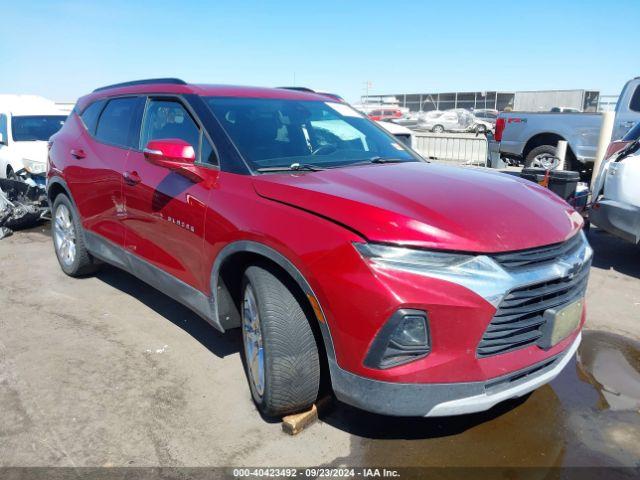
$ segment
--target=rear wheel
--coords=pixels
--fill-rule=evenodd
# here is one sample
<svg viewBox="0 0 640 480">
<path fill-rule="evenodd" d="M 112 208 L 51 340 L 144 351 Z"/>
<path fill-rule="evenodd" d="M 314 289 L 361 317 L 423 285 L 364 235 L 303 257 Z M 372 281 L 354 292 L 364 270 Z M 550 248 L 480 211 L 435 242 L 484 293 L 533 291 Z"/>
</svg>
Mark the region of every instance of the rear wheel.
<svg viewBox="0 0 640 480">
<path fill-rule="evenodd" d="M 542 145 L 531 150 L 527 156 L 525 162 L 525 167 L 542 168 L 549 170 L 557 170 L 559 166 L 559 160 L 557 157 L 557 148 L 551 145 Z M 564 170 L 572 170 L 573 164 L 570 152 L 568 151 L 565 158 L 565 163 Z"/>
<path fill-rule="evenodd" d="M 246 369 L 253 399 L 260 411 L 267 416 L 278 416 L 293 413 L 310 407 L 317 398 L 320 384 L 320 364 L 318 350 L 309 321 L 298 299 L 275 272 L 263 267 L 251 266 L 246 270 L 243 282 L 242 297 L 242 331 Z"/>
<path fill-rule="evenodd" d="M 444 131 L 444 127 L 441 125 L 436 125 L 432 128 L 432 132 L 435 133 L 443 133 Z"/>
<path fill-rule="evenodd" d="M 90 274 L 95 272 L 99 266 L 99 262 L 92 257 L 86 248 L 82 232 L 82 228 L 72 203 L 66 195 L 60 194 L 55 199 L 52 209 L 52 234 L 55 252 L 62 270 L 68 275 L 75 277 Z"/>
</svg>

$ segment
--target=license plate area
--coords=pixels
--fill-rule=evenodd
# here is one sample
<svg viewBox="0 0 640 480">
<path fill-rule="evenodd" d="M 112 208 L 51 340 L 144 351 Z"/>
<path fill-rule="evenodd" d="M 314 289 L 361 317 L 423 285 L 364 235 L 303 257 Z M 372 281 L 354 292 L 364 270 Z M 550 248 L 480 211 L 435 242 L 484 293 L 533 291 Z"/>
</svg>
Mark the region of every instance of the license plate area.
<svg viewBox="0 0 640 480">
<path fill-rule="evenodd" d="M 546 350 L 551 348 L 567 337 L 578 328 L 581 320 L 584 302 L 584 298 L 580 298 L 562 307 L 554 308 L 546 310 L 543 315 L 544 323 L 542 327 L 542 336 L 538 342 L 538 346 Z"/>
</svg>

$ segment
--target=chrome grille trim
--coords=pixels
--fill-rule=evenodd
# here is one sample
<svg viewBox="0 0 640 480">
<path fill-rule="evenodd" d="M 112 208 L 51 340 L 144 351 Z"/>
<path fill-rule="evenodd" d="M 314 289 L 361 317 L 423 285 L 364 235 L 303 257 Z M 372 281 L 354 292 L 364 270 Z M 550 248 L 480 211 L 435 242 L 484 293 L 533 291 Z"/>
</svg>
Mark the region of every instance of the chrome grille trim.
<svg viewBox="0 0 640 480">
<path fill-rule="evenodd" d="M 503 353 L 534 345 L 542 335 L 541 327 L 544 323 L 543 315 L 546 309 L 564 306 L 584 296 L 587 284 L 590 266 L 590 260 L 580 266 L 578 271 L 556 279 L 516 288 L 508 292 L 500 303 L 477 348 L 477 356 L 480 358 Z"/>
</svg>

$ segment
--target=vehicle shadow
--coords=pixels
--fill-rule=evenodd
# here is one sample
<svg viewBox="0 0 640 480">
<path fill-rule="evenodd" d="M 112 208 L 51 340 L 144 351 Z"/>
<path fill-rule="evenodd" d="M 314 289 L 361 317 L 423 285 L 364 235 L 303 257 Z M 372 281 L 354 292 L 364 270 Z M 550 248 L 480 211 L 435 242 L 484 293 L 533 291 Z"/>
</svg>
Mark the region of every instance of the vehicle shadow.
<svg viewBox="0 0 640 480">
<path fill-rule="evenodd" d="M 628 275 L 636 278 L 640 278 L 640 247 L 631 243 L 614 236 L 600 229 L 592 227 L 588 235 L 588 240 L 594 251 L 592 266 L 607 270 L 612 269 L 622 274 Z"/>
<path fill-rule="evenodd" d="M 528 400 L 530 394 L 522 397 L 505 401 L 497 405 L 488 411 L 472 414 L 447 417 L 399 417 L 380 415 L 355 408 L 334 399 L 332 406 L 325 413 L 320 415 L 321 421 L 350 434 L 369 439 L 399 439 L 410 440 L 446 437 L 462 433 L 476 426 L 493 420 L 516 408 Z"/>
<path fill-rule="evenodd" d="M 221 358 L 238 353 L 242 347 L 241 333 L 239 329 L 233 329 L 223 334 L 191 310 L 130 274 L 111 265 L 104 265 L 96 275 L 98 279 L 122 292 L 135 298 L 186 332 L 216 356 Z"/>
</svg>

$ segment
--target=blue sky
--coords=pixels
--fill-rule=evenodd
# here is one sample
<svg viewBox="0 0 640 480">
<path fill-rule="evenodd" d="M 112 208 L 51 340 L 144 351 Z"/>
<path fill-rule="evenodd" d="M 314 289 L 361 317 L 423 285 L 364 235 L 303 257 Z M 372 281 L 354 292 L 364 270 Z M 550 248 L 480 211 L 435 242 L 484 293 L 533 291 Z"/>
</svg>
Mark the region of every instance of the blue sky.
<svg viewBox="0 0 640 480">
<path fill-rule="evenodd" d="M 158 76 L 177 76 L 191 82 L 278 86 L 296 84 L 339 93 L 354 102 L 364 91 L 365 80 L 372 81 L 371 94 L 397 92 L 557 89 L 580 88 L 600 90 L 604 94 L 617 94 L 627 79 L 640 75 L 639 31 L 640 0 L 616 1 L 465 1 L 303 1 L 142 1 L 4 1 L 1 13 L 3 26 L 0 32 L 0 93 L 34 93 L 60 101 L 71 101 L 98 86 L 121 81 Z"/>
</svg>

